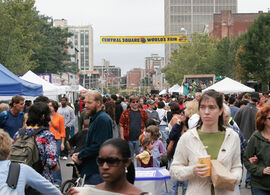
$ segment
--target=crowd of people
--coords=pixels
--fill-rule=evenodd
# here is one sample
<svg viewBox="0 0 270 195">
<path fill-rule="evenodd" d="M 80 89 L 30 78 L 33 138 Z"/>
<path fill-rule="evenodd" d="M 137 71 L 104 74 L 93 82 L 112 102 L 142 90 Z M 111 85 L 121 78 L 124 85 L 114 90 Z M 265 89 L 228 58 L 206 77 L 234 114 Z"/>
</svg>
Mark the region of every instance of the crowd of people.
<svg viewBox="0 0 270 195">
<path fill-rule="evenodd" d="M 60 158 L 66 160 L 70 154 L 73 161 L 77 164 L 81 177 L 85 177 L 85 184 L 92 185 L 90 191 L 97 194 L 109 192 L 117 194 L 147 194 L 133 185 L 135 178 L 135 167 L 165 167 L 169 170 L 176 192 L 178 184 L 182 186 L 182 194 L 226 194 L 239 194 L 239 183 L 244 182 L 246 188 L 251 189 L 253 195 L 270 194 L 270 101 L 269 94 L 261 94 L 254 92 L 249 94 L 225 95 L 214 90 L 209 90 L 202 94 L 197 91 L 194 96 L 174 95 L 168 95 L 164 96 L 152 95 L 139 96 L 133 95 L 125 97 L 116 95 L 104 96 L 98 91 L 92 90 L 71 104 L 66 97 L 62 97 L 59 103 L 44 96 L 39 96 L 32 102 L 18 95 L 13 96 L 9 105 L 5 103 L 0 104 L 0 139 L 0 193 L 6 183 L 9 173 L 9 167 L 13 166 L 14 162 L 19 162 L 20 168 L 17 189 L 18 194 L 60 194 L 59 188 L 62 184 L 62 179 L 60 165 Z M 211 167 L 199 163 L 198 158 L 211 155 L 211 160 L 218 160 L 237 180 L 234 191 L 219 188 L 214 186 L 210 177 L 205 175 Z M 18 154 L 19 149 L 15 146 L 34 142 L 32 154 L 22 155 Z M 36 156 L 35 151 L 38 155 L 35 162 L 22 160 L 22 158 L 29 159 L 28 155 Z M 71 189 L 69 194 L 76 194 L 78 189 Z M 243 177 L 243 167 L 247 168 L 247 175 Z M 76 120 L 78 120 L 78 126 L 74 125 Z"/>
</svg>

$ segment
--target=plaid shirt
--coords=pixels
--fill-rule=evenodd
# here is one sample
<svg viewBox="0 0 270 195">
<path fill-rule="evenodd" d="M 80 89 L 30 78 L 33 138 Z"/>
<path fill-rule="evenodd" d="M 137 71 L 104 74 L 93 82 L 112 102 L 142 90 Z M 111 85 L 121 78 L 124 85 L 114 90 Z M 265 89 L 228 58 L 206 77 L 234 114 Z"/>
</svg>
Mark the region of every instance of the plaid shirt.
<svg viewBox="0 0 270 195">
<path fill-rule="evenodd" d="M 124 128 L 124 139 L 127 141 L 129 141 L 129 133 L 130 127 L 129 129 L 130 121 L 130 108 L 129 108 L 125 110 L 124 110 L 120 118 L 119 122 L 119 126 Z M 148 116 L 145 110 L 138 108 L 139 112 L 140 110 L 141 118 L 141 135 L 144 132 L 145 128 L 145 123 L 148 119 Z"/>
<path fill-rule="evenodd" d="M 42 176 L 44 177 L 52 183 L 54 183 L 53 176 L 53 170 L 52 170 L 57 164 L 57 158 L 58 158 L 57 154 L 56 141 L 54 135 L 48 130 L 42 130 L 37 136 L 36 134 L 35 140 L 40 154 L 40 158 L 42 162 L 43 168 Z M 36 129 L 31 128 L 30 129 L 26 129 L 26 133 L 27 135 L 32 134 L 30 133 Z M 19 136 L 19 133 L 17 132 L 14 136 L 14 143 Z"/>
</svg>

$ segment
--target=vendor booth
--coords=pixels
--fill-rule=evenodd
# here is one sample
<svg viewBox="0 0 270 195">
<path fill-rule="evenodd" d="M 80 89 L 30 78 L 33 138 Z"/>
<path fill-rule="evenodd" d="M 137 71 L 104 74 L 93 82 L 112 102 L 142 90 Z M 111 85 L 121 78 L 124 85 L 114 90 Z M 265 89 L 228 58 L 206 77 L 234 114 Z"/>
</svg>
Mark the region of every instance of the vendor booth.
<svg viewBox="0 0 270 195">
<path fill-rule="evenodd" d="M 181 86 L 177 84 L 174 85 L 170 88 L 169 88 L 168 92 L 171 94 L 176 93 L 183 94 L 183 86 Z"/>
<path fill-rule="evenodd" d="M 242 84 L 241 83 L 227 77 L 227 78 L 224 79 L 203 90 L 202 89 L 202 93 L 208 90 L 213 89 L 219 92 L 226 94 L 241 93 L 248 92 L 252 92 L 256 91 L 252 88 L 246 86 Z"/>
<path fill-rule="evenodd" d="M 28 72 L 24 74 L 21 78 L 26 81 L 30 81 L 34 83 L 39 84 L 43 86 L 43 95 L 49 97 L 51 99 L 56 100 L 58 99 L 58 95 L 64 94 L 66 92 L 58 87 L 48 82 L 41 78 L 37 75 L 31 71 L 29 70 Z"/>
<path fill-rule="evenodd" d="M 1 64 L 0 65 L 0 96 L 11 96 L 9 97 L 16 95 L 26 96 L 30 96 L 34 97 L 39 96 L 43 94 L 43 90 L 42 85 L 35 84 L 31 82 L 26 81 L 18 77 L 18 76 L 14 74 Z"/>
</svg>

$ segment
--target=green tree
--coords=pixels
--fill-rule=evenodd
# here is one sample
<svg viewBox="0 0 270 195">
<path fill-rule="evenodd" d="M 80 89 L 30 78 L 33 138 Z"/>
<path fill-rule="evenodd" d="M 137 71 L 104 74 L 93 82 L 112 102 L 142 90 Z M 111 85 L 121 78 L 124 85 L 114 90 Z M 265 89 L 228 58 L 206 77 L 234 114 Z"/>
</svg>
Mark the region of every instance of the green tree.
<svg viewBox="0 0 270 195">
<path fill-rule="evenodd" d="M 215 75 L 219 75 L 226 76 L 231 78 L 235 78 L 236 76 L 235 70 L 236 66 L 235 56 L 236 56 L 237 49 L 238 43 L 236 38 L 233 38 L 225 37 L 217 43 L 215 53 L 214 51 L 214 55 L 212 55 L 213 59 L 209 61 L 212 63 L 211 66 Z"/>
<path fill-rule="evenodd" d="M 261 81 L 262 87 L 262 91 L 266 91 L 268 83 L 270 79 L 270 14 L 268 13 L 266 14 L 262 14 L 255 20 L 254 24 L 249 27 L 248 32 L 241 37 L 241 43 L 242 49 L 238 51 L 238 62 L 240 67 L 246 71 L 244 78 L 251 79 L 255 79 Z"/>
<path fill-rule="evenodd" d="M 188 43 L 179 45 L 179 48 L 174 50 L 167 66 L 161 71 L 165 73 L 165 77 L 169 84 L 173 85 L 177 83 L 181 84 L 184 77 L 184 75 L 193 74 L 213 74 L 214 72 L 212 65 L 213 56 L 215 52 L 216 48 L 217 40 L 214 39 L 205 34 L 195 33 L 191 35 L 191 41 Z"/>
<path fill-rule="evenodd" d="M 33 71 L 37 73 L 52 73 L 71 72 L 76 73 L 76 63 L 70 62 L 71 56 L 67 52 L 68 47 L 73 46 L 67 42 L 68 38 L 74 35 L 66 29 L 62 29 L 58 27 L 53 27 L 52 19 L 44 16 L 40 16 L 41 25 L 39 30 L 43 36 L 35 41 L 39 43 L 41 47 L 34 49 L 34 53 L 31 57 L 31 60 L 36 61 L 38 65 Z"/>
<path fill-rule="evenodd" d="M 1 0 L 0 3 L 0 53 L 0 62 L 16 74 L 23 74 L 28 70 L 38 65 L 35 61 L 31 61 L 30 58 L 34 53 L 34 49 L 39 47 L 39 43 L 34 41 L 37 37 L 41 37 L 38 29 L 39 25 L 39 20 L 37 20 L 38 12 L 34 10 L 34 0 Z"/>
</svg>

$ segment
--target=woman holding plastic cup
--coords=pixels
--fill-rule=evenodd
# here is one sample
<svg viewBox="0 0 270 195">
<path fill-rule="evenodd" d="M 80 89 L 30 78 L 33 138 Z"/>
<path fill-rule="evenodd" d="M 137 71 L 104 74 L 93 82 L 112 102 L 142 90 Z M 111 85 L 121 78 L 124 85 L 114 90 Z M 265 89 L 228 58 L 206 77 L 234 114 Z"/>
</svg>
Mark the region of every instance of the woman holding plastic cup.
<svg viewBox="0 0 270 195">
<path fill-rule="evenodd" d="M 170 171 L 171 177 L 177 180 L 189 180 L 189 182 L 186 194 L 194 194 L 207 195 L 211 194 L 220 195 L 226 195 L 235 194 L 234 191 L 215 189 L 212 184 L 210 176 L 210 157 L 219 161 L 240 181 L 242 171 L 240 157 L 240 140 L 238 134 L 231 129 L 223 126 L 223 96 L 214 90 L 208 90 L 201 96 L 199 103 L 199 111 L 200 119 L 197 126 L 187 131 L 180 139 L 177 145 Z"/>
</svg>

